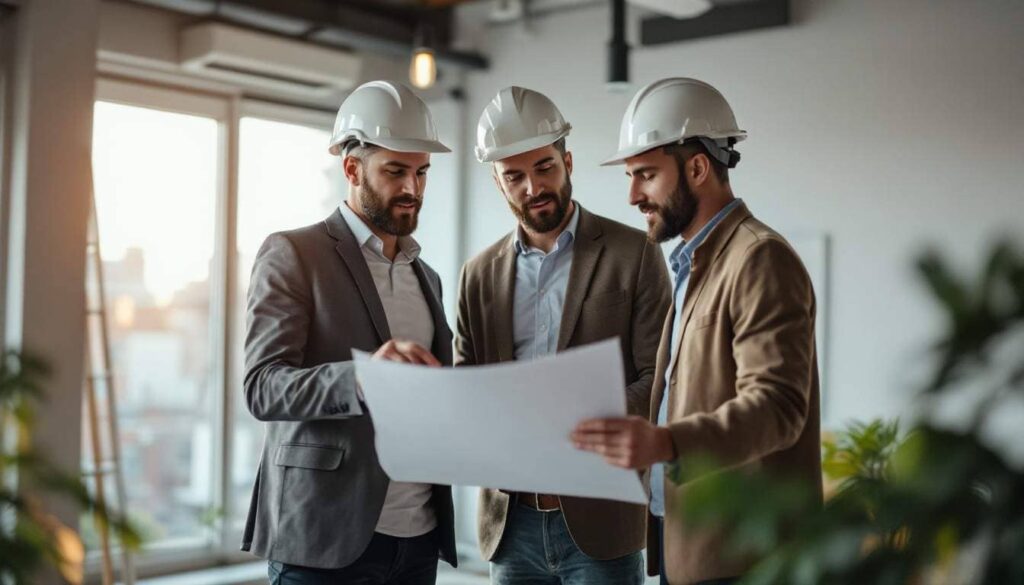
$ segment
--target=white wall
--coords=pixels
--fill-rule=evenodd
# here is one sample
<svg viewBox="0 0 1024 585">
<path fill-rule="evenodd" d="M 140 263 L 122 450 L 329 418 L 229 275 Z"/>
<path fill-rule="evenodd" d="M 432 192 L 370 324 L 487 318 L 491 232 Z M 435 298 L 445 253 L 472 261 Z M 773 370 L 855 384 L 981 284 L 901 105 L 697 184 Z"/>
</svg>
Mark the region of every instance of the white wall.
<svg viewBox="0 0 1024 585">
<path fill-rule="evenodd" d="M 727 96 L 750 139 L 742 144 L 743 163 L 732 173 L 734 188 L 756 215 L 786 234 L 827 234 L 831 245 L 829 316 L 828 368 L 823 410 L 826 424 L 874 416 L 893 416 L 906 407 L 912 373 L 942 322 L 911 269 L 921 247 L 934 243 L 965 267 L 977 271 L 979 257 L 997 234 L 1012 234 L 1024 246 L 1024 3 L 1013 0 L 987 0 L 967 3 L 955 0 L 793 0 L 793 26 L 650 48 L 635 47 L 632 60 L 633 89 L 662 76 L 693 76 L 714 84 Z M 493 60 L 490 72 L 468 74 L 469 144 L 473 143 L 474 122 L 488 99 L 503 85 L 521 84 L 548 93 L 575 127 L 567 142 L 575 157 L 574 193 L 589 209 L 642 228 L 642 219 L 626 202 L 626 180 L 620 168 L 600 169 L 596 163 L 614 150 L 618 125 L 631 94 L 609 94 L 603 86 L 609 15 L 605 5 L 543 17 L 529 27 L 503 26 L 480 30 L 473 27 L 488 5 L 460 8 L 466 31 Z M 461 153 L 468 172 L 466 253 L 472 255 L 507 231 L 513 222 L 485 167 L 475 162 L 469 149 Z"/>
<path fill-rule="evenodd" d="M 7 158 L 0 166 L 7 171 L 0 194 L 8 198 L 1 246 L 6 257 L 3 342 L 6 348 L 19 349 L 45 360 L 52 371 L 43 384 L 47 402 L 38 408 L 31 446 L 46 454 L 56 468 L 73 475 L 79 468 L 85 320 L 85 261 L 86 227 L 89 210 L 91 137 L 97 17 L 96 0 L 23 2 L 3 31 L 14 33 L 13 43 L 2 45 L 10 54 L 9 89 L 10 109 L 9 140 L 2 155 Z M 79 511 L 69 499 L 37 491 L 39 486 L 23 480 L 18 489 L 33 490 L 42 498 L 43 511 L 74 530 L 78 525 Z M 46 570 L 34 582 L 46 584 L 66 582 L 52 570 Z"/>
</svg>

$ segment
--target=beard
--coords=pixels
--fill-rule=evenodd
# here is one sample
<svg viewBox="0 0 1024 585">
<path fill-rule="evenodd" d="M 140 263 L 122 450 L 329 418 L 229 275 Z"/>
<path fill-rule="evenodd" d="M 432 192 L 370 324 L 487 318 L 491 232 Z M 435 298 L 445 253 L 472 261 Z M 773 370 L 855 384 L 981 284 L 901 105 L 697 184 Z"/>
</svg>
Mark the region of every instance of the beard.
<svg viewBox="0 0 1024 585">
<path fill-rule="evenodd" d="M 561 226 L 565 218 L 572 196 L 572 185 L 570 179 L 567 175 L 565 181 L 557 193 L 546 191 L 524 201 L 521 205 L 517 205 L 506 198 L 510 208 L 521 224 L 525 225 L 530 231 L 540 234 L 547 233 Z M 532 214 L 529 206 L 546 201 L 553 201 L 554 209 L 550 211 L 545 210 L 536 215 Z"/>
<path fill-rule="evenodd" d="M 676 190 L 668 199 L 664 205 L 657 205 L 649 202 L 639 205 L 641 212 L 653 211 L 653 220 L 648 226 L 648 239 L 654 243 L 661 243 L 680 235 L 690 226 L 696 216 L 698 203 L 685 178 L 681 177 Z"/>
<path fill-rule="evenodd" d="M 417 227 L 419 211 L 422 205 L 422 199 L 409 195 L 403 195 L 397 196 L 388 201 L 377 191 L 373 188 L 369 180 L 363 182 L 360 200 L 363 211 L 371 223 L 386 233 L 396 236 L 407 236 L 413 233 Z M 412 214 L 398 211 L 397 207 L 401 204 L 415 204 Z"/>
</svg>

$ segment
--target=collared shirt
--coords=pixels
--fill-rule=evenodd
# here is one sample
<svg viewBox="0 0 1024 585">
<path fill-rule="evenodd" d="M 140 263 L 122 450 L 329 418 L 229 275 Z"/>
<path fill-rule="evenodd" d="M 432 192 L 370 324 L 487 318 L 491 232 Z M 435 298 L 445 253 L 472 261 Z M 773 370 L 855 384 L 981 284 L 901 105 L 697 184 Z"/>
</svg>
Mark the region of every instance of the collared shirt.
<svg viewBox="0 0 1024 585">
<path fill-rule="evenodd" d="M 542 251 L 525 244 L 521 227 L 516 227 L 514 245 L 517 254 L 513 312 L 514 355 L 516 360 L 527 360 L 555 353 L 560 332 L 561 316 L 573 258 L 574 240 L 579 218 L 579 206 L 574 203 L 574 210 L 569 222 L 558 237 L 552 250 L 546 254 Z"/>
<path fill-rule="evenodd" d="M 435 333 L 432 314 L 412 264 L 419 255 L 420 247 L 412 237 L 398 237 L 399 250 L 393 261 L 384 256 L 382 241 L 346 203 L 341 203 L 340 211 L 359 245 L 380 297 L 393 338 L 413 341 L 428 349 L 432 346 Z M 391 481 L 375 531 L 391 536 L 408 538 L 425 534 L 437 526 L 436 514 L 430 504 L 433 486 L 426 484 Z"/>
<path fill-rule="evenodd" d="M 670 266 L 674 276 L 673 296 L 674 312 L 673 324 L 669 336 L 673 341 L 670 347 L 669 365 L 674 363 L 679 346 L 677 337 L 681 332 L 682 309 L 686 298 L 687 287 L 695 250 L 703 243 L 708 236 L 728 214 L 742 203 L 742 199 L 736 199 L 720 211 L 691 239 L 680 242 L 670 255 Z M 664 465 L 660 463 L 652 466 L 650 478 L 651 488 L 651 498 L 650 507 L 651 513 L 661 518 L 665 515 L 664 488 Z M 666 426 L 668 417 L 668 395 L 672 374 L 672 368 L 666 368 L 664 390 L 658 413 L 658 426 Z"/>
</svg>

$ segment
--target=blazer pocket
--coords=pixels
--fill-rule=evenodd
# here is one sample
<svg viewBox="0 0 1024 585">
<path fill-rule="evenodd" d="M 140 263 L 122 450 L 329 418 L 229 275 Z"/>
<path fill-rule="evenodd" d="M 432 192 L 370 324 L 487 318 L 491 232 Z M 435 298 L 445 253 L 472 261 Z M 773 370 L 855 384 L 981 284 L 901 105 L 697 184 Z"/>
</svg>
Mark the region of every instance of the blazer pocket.
<svg viewBox="0 0 1024 585">
<path fill-rule="evenodd" d="M 718 318 L 718 311 L 715 310 L 700 316 L 694 321 L 694 329 L 697 330 L 705 328 L 715 323 Z"/>
<path fill-rule="evenodd" d="M 593 296 L 589 297 L 584 300 L 584 309 L 590 309 L 603 308 L 620 304 L 626 300 L 626 290 L 611 291 L 613 292 L 600 293 Z"/>
<path fill-rule="evenodd" d="M 320 445 L 297 443 L 283 443 L 278 448 L 275 459 L 275 465 L 285 467 L 294 467 L 307 469 L 331 471 L 339 468 L 344 456 L 344 449 L 327 445 Z"/>
</svg>

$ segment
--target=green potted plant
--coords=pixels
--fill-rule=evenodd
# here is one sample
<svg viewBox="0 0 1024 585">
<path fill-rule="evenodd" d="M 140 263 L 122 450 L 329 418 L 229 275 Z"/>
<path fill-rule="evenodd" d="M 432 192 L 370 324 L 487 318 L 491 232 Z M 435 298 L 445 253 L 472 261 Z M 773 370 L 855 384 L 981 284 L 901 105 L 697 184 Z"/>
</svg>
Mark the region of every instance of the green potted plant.
<svg viewBox="0 0 1024 585">
<path fill-rule="evenodd" d="M 984 430 L 1002 408 L 1024 398 L 1024 258 L 1008 244 L 994 246 L 981 274 L 972 281 L 955 276 L 937 254 L 926 254 L 918 263 L 919 272 L 946 315 L 948 329 L 934 346 L 935 371 L 918 395 L 921 415 L 902 437 L 897 422 L 856 423 L 823 444 L 823 470 L 830 483 L 830 496 L 821 507 L 805 487 L 771 478 L 719 472 L 711 465 L 698 466 L 681 482 L 703 476 L 678 511 L 689 523 L 730 525 L 732 537 L 727 554 L 756 554 L 761 560 L 743 580 L 743 584 L 778 585 L 856 584 L 891 585 L 944 583 L 1005 585 L 1024 583 L 1024 472 L 1002 447 L 994 446 Z M 953 423 L 935 415 L 950 398 L 960 400 L 961 419 Z"/>
<path fill-rule="evenodd" d="M 109 527 L 125 546 L 134 548 L 140 544 L 138 534 L 125 519 L 102 506 L 94 499 L 78 476 L 57 468 L 41 453 L 31 447 L 35 404 L 44 397 L 43 385 L 48 371 L 43 362 L 33 357 L 10 351 L 0 357 L 0 437 L 4 438 L 0 454 L 0 520 L 0 582 L 19 584 L 32 582 L 32 578 L 45 566 L 55 567 L 67 581 L 79 584 L 82 580 L 83 546 L 78 535 L 45 511 L 36 495 L 24 489 L 16 490 L 9 479 L 16 478 L 19 485 L 31 485 L 36 491 L 68 497 L 82 508 L 92 510 L 96 521 Z"/>
</svg>

